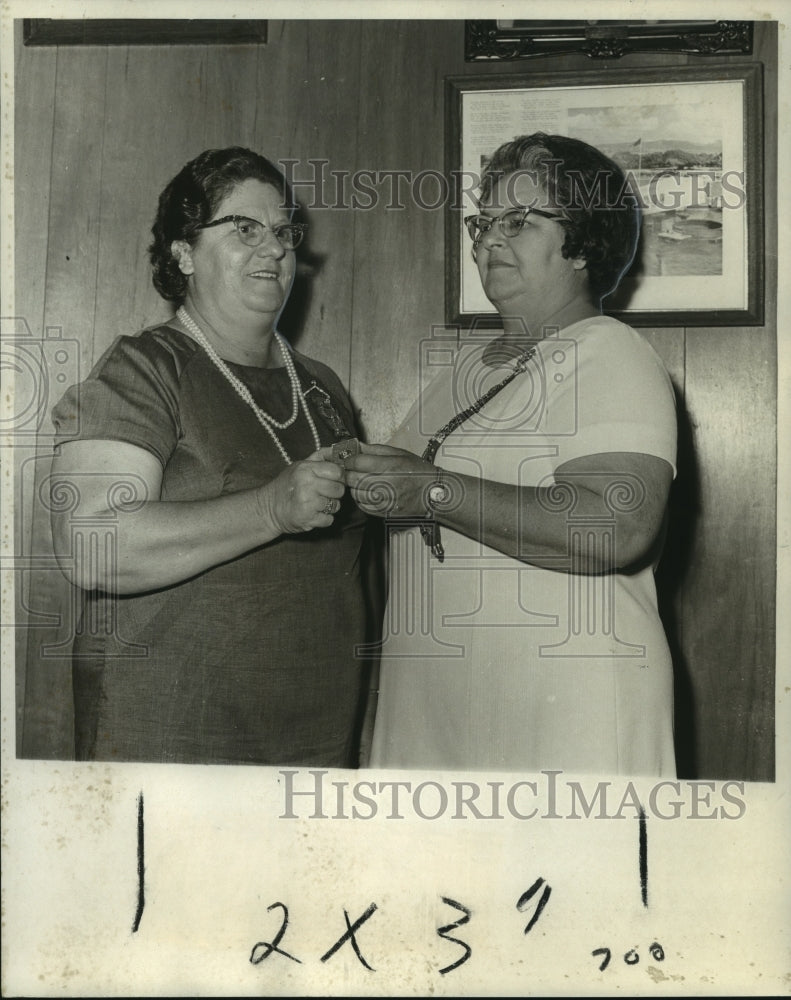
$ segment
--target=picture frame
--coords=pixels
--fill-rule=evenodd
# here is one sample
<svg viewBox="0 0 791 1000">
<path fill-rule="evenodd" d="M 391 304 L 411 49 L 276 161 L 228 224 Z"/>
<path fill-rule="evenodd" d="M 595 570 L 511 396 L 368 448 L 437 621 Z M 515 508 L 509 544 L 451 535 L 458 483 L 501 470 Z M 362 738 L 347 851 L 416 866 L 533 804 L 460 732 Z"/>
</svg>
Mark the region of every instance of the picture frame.
<svg viewBox="0 0 791 1000">
<path fill-rule="evenodd" d="M 731 54 L 749 55 L 752 51 L 753 37 L 753 21 L 713 20 L 650 20 L 636 21 L 612 20 L 568 20 L 556 22 L 544 20 L 469 20 L 465 22 L 465 61 L 486 61 L 515 60 L 581 53 L 592 59 L 613 59 L 634 53 L 657 52 L 674 52 L 706 56 L 721 56 Z"/>
<path fill-rule="evenodd" d="M 529 74 L 446 78 L 446 171 L 455 189 L 446 211 L 446 320 L 454 326 L 498 327 L 501 319 L 483 293 L 462 218 L 477 211 L 474 191 L 483 161 L 502 143 L 520 134 L 542 131 L 567 135 L 587 141 L 618 162 L 639 192 L 643 227 L 635 258 L 615 293 L 602 301 L 603 311 L 634 326 L 693 326 L 762 325 L 764 310 L 762 104 L 762 65 L 730 62 L 699 66 L 633 68 L 544 76 Z"/>
<path fill-rule="evenodd" d="M 40 19 L 23 19 L 23 42 L 25 46 L 86 45 L 232 44 L 265 44 L 267 40 L 268 20 L 200 19 L 60 19 L 44 18 Z"/>
</svg>

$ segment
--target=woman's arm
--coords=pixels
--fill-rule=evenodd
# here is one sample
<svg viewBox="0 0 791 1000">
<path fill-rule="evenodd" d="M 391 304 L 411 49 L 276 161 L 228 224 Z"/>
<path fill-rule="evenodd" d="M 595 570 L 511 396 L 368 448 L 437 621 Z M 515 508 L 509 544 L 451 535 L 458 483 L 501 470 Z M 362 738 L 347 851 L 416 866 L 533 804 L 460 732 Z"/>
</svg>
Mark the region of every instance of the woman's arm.
<svg viewBox="0 0 791 1000">
<path fill-rule="evenodd" d="M 583 457 L 567 462 L 555 471 L 554 483 L 546 486 L 518 486 L 442 471 L 442 479 L 449 489 L 449 499 L 434 512 L 437 522 L 526 563 L 557 570 L 590 573 L 624 570 L 649 559 L 661 530 L 672 477 L 672 468 L 664 459 L 640 453 L 616 452 Z M 363 453 L 351 462 L 346 477 L 355 499 L 364 510 L 379 516 L 423 517 L 427 513 L 426 488 L 438 478 L 438 469 L 411 453 L 386 446 L 363 446 Z"/>
<path fill-rule="evenodd" d="M 81 440 L 62 444 L 53 460 L 51 486 L 53 498 L 67 491 L 79 498 L 79 517 L 106 518 L 116 537 L 117 563 L 110 569 L 79 560 L 71 550 L 71 511 L 61 513 L 53 502 L 52 525 L 55 551 L 63 571 L 71 582 L 85 589 L 100 589 L 118 593 L 135 593 L 171 585 L 274 540 L 281 535 L 331 525 L 333 516 L 320 512 L 328 499 L 339 499 L 344 493 L 341 470 L 317 455 L 290 465 L 274 480 L 264 486 L 208 500 L 174 502 L 161 500 L 162 468 L 157 458 L 143 448 L 122 442 L 105 440 Z M 130 500 L 129 489 L 116 491 L 121 498 L 113 501 L 113 490 L 107 488 L 112 482 L 137 484 L 135 499 Z"/>
</svg>

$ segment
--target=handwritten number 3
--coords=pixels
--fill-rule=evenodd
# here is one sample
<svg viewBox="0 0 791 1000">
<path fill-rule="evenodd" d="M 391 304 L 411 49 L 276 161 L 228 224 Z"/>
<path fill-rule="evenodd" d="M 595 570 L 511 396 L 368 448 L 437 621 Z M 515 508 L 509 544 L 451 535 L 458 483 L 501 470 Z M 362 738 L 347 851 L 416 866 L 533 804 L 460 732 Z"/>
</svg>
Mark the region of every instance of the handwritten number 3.
<svg viewBox="0 0 791 1000">
<path fill-rule="evenodd" d="M 440 937 L 458 944 L 463 948 L 465 953 L 455 962 L 439 970 L 440 974 L 443 975 L 457 968 L 469 959 L 471 952 L 471 948 L 467 943 L 449 935 L 448 932 L 464 925 L 469 922 L 471 915 L 471 910 L 459 903 L 447 897 L 442 897 L 444 903 L 457 909 L 463 912 L 463 916 L 454 922 L 439 928 L 437 932 Z"/>
</svg>

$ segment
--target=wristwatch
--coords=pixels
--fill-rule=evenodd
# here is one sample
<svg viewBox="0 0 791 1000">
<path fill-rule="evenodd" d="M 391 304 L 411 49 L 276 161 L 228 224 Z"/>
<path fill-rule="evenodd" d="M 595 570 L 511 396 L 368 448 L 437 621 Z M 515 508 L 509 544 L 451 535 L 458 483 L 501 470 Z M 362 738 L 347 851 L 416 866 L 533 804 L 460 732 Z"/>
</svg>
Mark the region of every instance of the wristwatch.
<svg viewBox="0 0 791 1000">
<path fill-rule="evenodd" d="M 426 503 L 431 510 L 435 510 L 439 509 L 450 500 L 451 495 L 451 491 L 447 484 L 442 479 L 442 470 L 437 468 L 437 479 L 429 485 L 426 492 Z"/>
<path fill-rule="evenodd" d="M 428 510 L 424 520 L 420 527 L 420 531 L 424 541 L 434 555 L 441 563 L 444 559 L 444 549 L 441 538 L 440 526 L 435 517 L 435 511 L 441 510 L 451 498 L 451 491 L 447 484 L 443 482 L 441 469 L 436 468 L 437 477 L 426 489 L 424 496 Z"/>
</svg>

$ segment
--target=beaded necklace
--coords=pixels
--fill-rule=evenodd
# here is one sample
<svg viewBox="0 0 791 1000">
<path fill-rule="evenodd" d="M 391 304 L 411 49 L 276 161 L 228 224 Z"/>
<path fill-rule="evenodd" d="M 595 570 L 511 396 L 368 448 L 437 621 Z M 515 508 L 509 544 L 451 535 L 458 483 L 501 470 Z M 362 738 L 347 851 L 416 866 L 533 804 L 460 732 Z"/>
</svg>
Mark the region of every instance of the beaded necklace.
<svg viewBox="0 0 791 1000">
<path fill-rule="evenodd" d="M 292 460 L 275 432 L 276 429 L 284 430 L 291 426 L 297 419 L 301 405 L 312 434 L 316 450 L 321 447 L 320 440 L 314 421 L 305 400 L 293 360 L 287 344 L 279 333 L 275 334 L 292 389 L 292 411 L 290 416 L 282 422 L 278 421 L 258 406 L 247 387 L 231 370 L 214 349 L 198 325 L 182 305 L 177 311 L 176 316 L 205 350 L 210 359 L 238 394 L 252 410 L 263 428 L 267 431 L 287 465 L 292 464 Z"/>
<path fill-rule="evenodd" d="M 525 351 L 515 359 L 513 368 L 505 378 L 472 403 L 469 407 L 457 414 L 431 437 L 422 455 L 423 459 L 433 463 L 440 446 L 447 436 L 480 410 L 487 403 L 503 389 L 518 375 L 527 370 L 528 361 L 536 354 L 536 347 L 532 346 Z"/>
<path fill-rule="evenodd" d="M 507 376 L 462 411 L 456 414 L 431 437 L 421 457 L 425 460 L 433 464 L 438 450 L 443 441 L 455 430 L 470 418 L 520 374 L 526 371 L 529 362 L 536 352 L 536 346 L 531 346 L 514 360 L 514 366 Z M 434 510 L 431 510 L 423 522 L 419 525 L 421 534 L 426 545 L 440 562 L 444 561 L 444 549 L 441 538 L 440 526 L 434 515 Z M 442 470 L 438 470 L 437 487 L 444 487 L 442 480 Z"/>
</svg>

